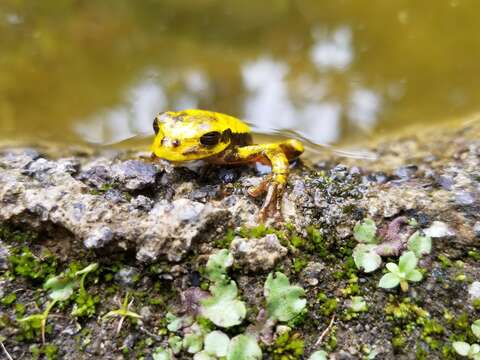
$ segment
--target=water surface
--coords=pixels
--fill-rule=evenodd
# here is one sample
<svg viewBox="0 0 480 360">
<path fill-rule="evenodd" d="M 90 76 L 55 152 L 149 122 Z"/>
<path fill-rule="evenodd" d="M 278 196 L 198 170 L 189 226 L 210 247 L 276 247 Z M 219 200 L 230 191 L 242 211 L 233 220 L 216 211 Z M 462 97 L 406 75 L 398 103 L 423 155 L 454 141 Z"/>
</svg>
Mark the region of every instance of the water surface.
<svg viewBox="0 0 480 360">
<path fill-rule="evenodd" d="M 201 108 L 228 113 L 248 120 L 259 133 L 270 134 L 294 132 L 314 143 L 343 146 L 407 127 L 412 124 L 433 125 L 480 109 L 480 2 L 473 0 L 426 0 L 422 1 L 376 0 L 223 1 L 219 0 L 116 0 L 90 1 L 70 0 L 56 1 L 1 0 L 0 8 L 0 139 L 49 140 L 60 142 L 110 144 L 138 135 L 152 134 L 151 123 L 156 113 L 168 109 Z"/>
</svg>

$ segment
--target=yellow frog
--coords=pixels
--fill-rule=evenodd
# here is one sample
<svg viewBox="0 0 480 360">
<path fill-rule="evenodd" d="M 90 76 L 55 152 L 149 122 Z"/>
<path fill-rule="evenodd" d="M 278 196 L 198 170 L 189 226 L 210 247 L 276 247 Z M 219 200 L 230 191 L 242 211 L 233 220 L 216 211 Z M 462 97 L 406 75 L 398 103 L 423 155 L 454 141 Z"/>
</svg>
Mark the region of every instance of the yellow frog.
<svg viewBox="0 0 480 360">
<path fill-rule="evenodd" d="M 220 113 L 193 109 L 176 112 L 169 111 L 161 113 L 154 119 L 153 126 L 156 135 L 152 147 L 152 156 L 164 159 L 174 164 L 181 164 L 189 161 L 202 160 L 214 164 L 243 164 L 259 162 L 271 166 L 272 172 L 257 186 L 251 188 L 247 191 L 253 198 L 267 192 L 264 203 L 259 212 L 259 218 L 263 221 L 268 218 L 281 219 L 281 199 L 286 185 L 289 169 L 289 162 L 303 154 L 304 148 L 300 141 L 292 139 L 280 142 L 254 145 L 252 141 L 251 131 L 248 125 L 236 118 Z"/>
</svg>

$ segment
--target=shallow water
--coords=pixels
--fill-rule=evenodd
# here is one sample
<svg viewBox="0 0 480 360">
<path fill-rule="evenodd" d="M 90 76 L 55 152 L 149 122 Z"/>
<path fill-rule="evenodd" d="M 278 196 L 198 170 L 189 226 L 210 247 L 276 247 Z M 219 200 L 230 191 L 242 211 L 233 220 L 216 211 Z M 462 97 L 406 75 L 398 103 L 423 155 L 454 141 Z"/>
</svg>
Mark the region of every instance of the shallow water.
<svg viewBox="0 0 480 360">
<path fill-rule="evenodd" d="M 21 140 L 52 140 L 57 142 L 111 144 L 136 136 L 150 136 L 153 115 L 166 109 L 201 108 L 224 112 L 249 120 L 257 132 L 271 135 L 295 133 L 316 144 L 332 144 L 342 147 L 414 124 L 429 125 L 479 110 L 480 106 L 480 24 L 478 17 L 480 2 L 473 0 L 430 1 L 371 0 L 287 1 L 156 0 L 56 1 L 1 0 L 0 10 L 0 139 Z"/>
</svg>

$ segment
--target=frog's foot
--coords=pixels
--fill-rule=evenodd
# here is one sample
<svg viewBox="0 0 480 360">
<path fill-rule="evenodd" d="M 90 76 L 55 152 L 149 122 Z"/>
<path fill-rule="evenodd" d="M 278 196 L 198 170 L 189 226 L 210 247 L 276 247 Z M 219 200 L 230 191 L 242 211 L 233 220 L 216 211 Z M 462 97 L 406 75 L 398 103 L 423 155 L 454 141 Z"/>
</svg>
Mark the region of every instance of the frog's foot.
<svg viewBox="0 0 480 360">
<path fill-rule="evenodd" d="M 283 218 L 281 208 L 281 203 L 284 191 L 285 191 L 285 184 L 273 180 L 271 176 L 268 176 L 258 185 L 249 189 L 248 194 L 254 197 L 258 197 L 266 192 L 266 196 L 263 204 L 259 212 L 258 217 L 261 222 L 264 222 L 271 219 L 275 222 L 279 222 L 283 221 Z"/>
</svg>

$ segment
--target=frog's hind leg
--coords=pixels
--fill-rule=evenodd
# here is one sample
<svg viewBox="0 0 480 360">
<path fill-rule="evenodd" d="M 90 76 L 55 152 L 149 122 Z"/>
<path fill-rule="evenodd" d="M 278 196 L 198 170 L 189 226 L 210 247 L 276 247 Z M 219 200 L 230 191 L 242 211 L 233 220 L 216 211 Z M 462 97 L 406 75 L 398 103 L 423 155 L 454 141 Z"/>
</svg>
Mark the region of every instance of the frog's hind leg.
<svg viewBox="0 0 480 360">
<path fill-rule="evenodd" d="M 258 185 L 249 189 L 249 194 L 255 198 L 266 192 L 266 197 L 259 213 L 259 217 L 263 222 L 268 218 L 273 218 L 276 220 L 281 220 L 281 200 L 286 186 L 289 170 L 289 162 L 299 156 L 303 151 L 303 146 L 298 140 L 285 140 L 287 141 L 277 143 L 253 145 L 235 148 L 226 153 L 223 159 L 226 163 L 247 163 L 258 162 L 271 165 L 272 173 L 269 175 Z"/>
</svg>

